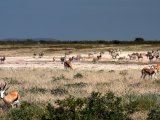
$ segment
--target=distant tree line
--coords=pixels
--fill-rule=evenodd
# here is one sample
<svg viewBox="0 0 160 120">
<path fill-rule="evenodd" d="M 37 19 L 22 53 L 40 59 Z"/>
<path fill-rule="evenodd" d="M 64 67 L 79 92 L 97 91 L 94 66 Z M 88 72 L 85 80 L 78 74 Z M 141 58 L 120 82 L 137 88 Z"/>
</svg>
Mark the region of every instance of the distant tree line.
<svg viewBox="0 0 160 120">
<path fill-rule="evenodd" d="M 75 40 L 68 40 L 64 41 L 58 40 L 51 41 L 47 40 L 34 40 L 30 39 L 22 40 L 0 40 L 0 45 L 11 44 L 23 44 L 27 45 L 36 44 L 155 44 L 160 43 L 160 40 L 145 40 L 142 38 L 136 38 L 133 40 L 77 40 L 79 41 Z"/>
</svg>

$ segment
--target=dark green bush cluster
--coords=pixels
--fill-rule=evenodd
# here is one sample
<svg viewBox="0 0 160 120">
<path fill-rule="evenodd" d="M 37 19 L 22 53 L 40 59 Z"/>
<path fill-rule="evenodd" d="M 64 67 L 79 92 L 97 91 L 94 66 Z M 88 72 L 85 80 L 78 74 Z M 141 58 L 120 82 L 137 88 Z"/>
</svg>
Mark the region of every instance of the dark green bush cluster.
<svg viewBox="0 0 160 120">
<path fill-rule="evenodd" d="M 132 100 L 128 102 L 126 102 L 122 101 L 122 97 L 118 97 L 116 96 L 111 92 L 109 92 L 104 95 L 98 92 L 92 92 L 90 96 L 86 98 L 76 98 L 72 96 L 70 96 L 67 98 L 63 100 L 58 100 L 54 103 L 56 103 L 56 107 L 54 106 L 49 103 L 47 106 L 37 105 L 25 102 L 22 102 L 20 108 L 17 108 L 11 109 L 6 118 L 6 119 L 17 120 L 131 120 L 131 119 L 130 115 L 139 110 L 140 105 L 142 105 L 142 103 L 138 101 L 143 101 L 142 98 L 138 98 L 138 99 L 134 101 Z M 156 106 L 158 107 L 154 107 L 149 111 L 147 120 L 160 120 L 160 106 Z M 148 104 L 148 103 L 144 101 L 144 103 Z M 142 110 L 146 110 L 146 107 L 145 109 Z"/>
<path fill-rule="evenodd" d="M 112 92 L 106 93 L 108 94 L 102 95 L 97 92 L 92 92 L 90 97 L 84 98 L 76 98 L 72 96 L 69 97 L 63 100 L 57 100 L 55 103 L 57 104 L 55 108 L 53 105 L 49 104 L 45 107 L 39 105 L 32 104 L 25 102 L 23 102 L 20 108 L 16 108 L 12 109 L 11 110 L 8 114 L 8 118 L 6 119 L 17 120 L 104 120 L 102 119 L 111 120 L 130 120 L 131 118 L 129 117 L 130 113 L 126 107 L 127 106 L 122 103 L 122 101 L 121 97 L 116 97 Z"/>
<path fill-rule="evenodd" d="M 48 114 L 44 114 L 43 116 L 43 120 L 104 120 L 102 119 L 111 120 L 130 120 L 129 113 L 131 113 L 125 110 L 127 110 L 123 104 L 122 103 L 122 99 L 119 97 L 113 96 L 115 95 L 111 92 L 108 93 L 103 96 L 99 93 L 97 92 L 93 92 L 90 97 L 86 98 L 77 98 L 77 99 L 71 96 L 68 98 L 64 100 L 59 100 L 56 102 L 58 106 L 56 108 L 50 104 L 47 105 L 47 108 Z"/>
<path fill-rule="evenodd" d="M 158 106 L 154 108 L 148 113 L 148 117 L 147 120 L 160 120 L 160 105 L 158 105 Z"/>
<path fill-rule="evenodd" d="M 21 105 L 21 107 L 17 109 L 16 108 L 11 110 L 8 115 L 8 119 L 15 120 L 40 120 L 42 117 L 42 112 L 43 114 L 45 110 L 43 110 L 45 109 L 37 105 L 28 103 L 27 102 L 23 102 Z"/>
<path fill-rule="evenodd" d="M 80 73 L 78 73 L 74 75 L 73 78 L 76 78 L 74 79 L 79 78 L 83 78 L 83 75 Z"/>
</svg>

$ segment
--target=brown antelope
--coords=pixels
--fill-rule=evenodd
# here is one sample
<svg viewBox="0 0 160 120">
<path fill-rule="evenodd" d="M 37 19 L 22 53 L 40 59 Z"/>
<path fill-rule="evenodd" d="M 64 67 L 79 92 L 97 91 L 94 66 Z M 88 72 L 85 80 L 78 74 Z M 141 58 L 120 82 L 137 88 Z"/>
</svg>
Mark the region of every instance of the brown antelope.
<svg viewBox="0 0 160 120">
<path fill-rule="evenodd" d="M 5 58 L 7 57 L 4 56 L 0 57 L 0 59 L 1 63 L 5 63 L 3 62 L 7 59 Z"/>
<path fill-rule="evenodd" d="M 69 69 L 67 68 L 73 69 L 71 63 L 72 62 L 74 57 L 70 58 L 68 59 L 70 60 L 65 61 L 64 64 L 64 68 L 67 69 Z"/>
<path fill-rule="evenodd" d="M 3 86 L 1 83 L 0 88 L 0 96 L 2 100 L 3 98 L 4 103 L 10 105 L 10 106 L 12 109 L 15 104 L 17 108 L 18 106 L 20 102 L 19 103 L 20 96 L 18 92 L 19 91 L 13 91 L 5 95 L 5 93 L 9 88 L 8 86 L 6 89 L 7 84 L 5 83 Z"/>
<path fill-rule="evenodd" d="M 148 68 L 146 67 L 141 70 L 142 76 L 141 74 L 141 78 L 145 79 L 146 75 L 149 75 L 151 78 L 156 79 L 157 79 L 156 73 L 157 75 L 157 70 L 154 66 L 150 66 L 150 68 Z"/>
</svg>

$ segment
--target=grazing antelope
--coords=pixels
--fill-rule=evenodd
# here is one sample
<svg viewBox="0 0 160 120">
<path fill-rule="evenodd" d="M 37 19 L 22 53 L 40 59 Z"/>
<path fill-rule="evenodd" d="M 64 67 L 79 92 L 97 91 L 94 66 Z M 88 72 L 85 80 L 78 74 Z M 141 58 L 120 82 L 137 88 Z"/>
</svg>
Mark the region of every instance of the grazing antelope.
<svg viewBox="0 0 160 120">
<path fill-rule="evenodd" d="M 65 52 L 65 56 L 60 58 L 62 65 L 66 60 L 66 56 L 67 54 Z"/>
<path fill-rule="evenodd" d="M 70 58 L 68 59 L 70 60 L 65 61 L 64 64 L 64 68 L 66 69 L 71 68 L 69 69 L 73 69 L 71 63 L 73 61 L 74 57 Z"/>
<path fill-rule="evenodd" d="M 42 58 L 44 56 L 44 52 L 40 52 L 39 54 L 39 58 Z"/>
<path fill-rule="evenodd" d="M 0 59 L 1 63 L 5 63 L 4 62 L 6 59 L 5 55 L 4 57 L 3 55 Z"/>
<path fill-rule="evenodd" d="M 2 100 L 3 98 L 4 103 L 10 105 L 10 106 L 12 109 L 15 104 L 16 106 L 17 108 L 19 104 L 19 102 L 20 96 L 18 92 L 19 91 L 13 91 L 5 95 L 5 92 L 10 88 L 5 86 L 7 86 L 6 82 L 3 86 L 1 83 L 0 88 L 0 96 Z"/>
<path fill-rule="evenodd" d="M 118 55 L 119 57 L 119 53 L 113 53 L 111 54 L 112 58 L 112 59 L 116 59 L 117 57 Z"/>
<path fill-rule="evenodd" d="M 141 74 L 142 72 L 141 78 L 145 79 L 146 75 L 149 75 L 151 78 L 156 79 L 157 79 L 156 73 L 157 75 L 157 69 L 154 68 L 154 66 L 150 66 L 150 68 L 148 68 L 146 67 L 141 70 Z"/>
</svg>

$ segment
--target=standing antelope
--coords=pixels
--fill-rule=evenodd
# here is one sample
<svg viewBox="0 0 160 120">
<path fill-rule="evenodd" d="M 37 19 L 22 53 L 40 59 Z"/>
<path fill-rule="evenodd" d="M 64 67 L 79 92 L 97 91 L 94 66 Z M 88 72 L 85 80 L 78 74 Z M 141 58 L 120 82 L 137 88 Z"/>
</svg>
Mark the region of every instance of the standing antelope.
<svg viewBox="0 0 160 120">
<path fill-rule="evenodd" d="M 55 57 L 54 56 L 52 60 L 53 60 L 54 63 L 55 61 Z"/>
<path fill-rule="evenodd" d="M 101 53 L 101 51 L 99 56 L 97 56 L 97 59 L 100 60 L 102 56 Z"/>
<path fill-rule="evenodd" d="M 99 56 L 93 58 L 93 63 L 98 63 L 98 62 L 101 58 L 102 57 L 101 52 Z"/>
<path fill-rule="evenodd" d="M 19 91 L 13 91 L 5 95 L 5 93 L 9 88 L 8 86 L 6 89 L 7 84 L 5 83 L 4 85 L 0 85 L 0 98 L 3 99 L 4 103 L 10 105 L 12 109 L 15 104 L 16 106 L 17 108 L 19 104 L 19 102 L 20 96 L 18 92 Z"/>
<path fill-rule="evenodd" d="M 72 62 L 74 57 L 70 58 L 68 59 L 70 60 L 65 61 L 64 64 L 64 68 L 67 69 L 69 69 L 67 68 L 73 69 L 71 63 Z"/>
<path fill-rule="evenodd" d="M 146 75 L 148 75 L 154 79 L 157 79 L 156 73 L 157 75 L 157 70 L 154 66 L 150 66 L 150 68 L 148 68 L 146 67 L 141 70 L 142 76 L 141 74 L 141 78 L 145 79 Z"/>
<path fill-rule="evenodd" d="M 6 59 L 5 56 L 2 56 L 0 59 L 1 63 L 4 63 L 5 59 Z"/>
</svg>

